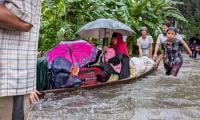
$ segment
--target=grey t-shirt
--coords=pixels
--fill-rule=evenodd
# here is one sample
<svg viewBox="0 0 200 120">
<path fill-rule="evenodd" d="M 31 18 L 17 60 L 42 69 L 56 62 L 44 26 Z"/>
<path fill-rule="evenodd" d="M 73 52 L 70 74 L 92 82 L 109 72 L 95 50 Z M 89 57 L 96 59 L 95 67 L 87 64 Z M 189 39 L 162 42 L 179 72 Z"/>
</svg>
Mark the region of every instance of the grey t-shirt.
<svg viewBox="0 0 200 120">
<path fill-rule="evenodd" d="M 167 37 L 162 33 L 160 34 L 159 35 L 156 42 L 158 44 L 160 44 L 167 40 Z M 176 39 L 183 41 L 183 37 L 179 34 L 177 32 Z"/>
</svg>

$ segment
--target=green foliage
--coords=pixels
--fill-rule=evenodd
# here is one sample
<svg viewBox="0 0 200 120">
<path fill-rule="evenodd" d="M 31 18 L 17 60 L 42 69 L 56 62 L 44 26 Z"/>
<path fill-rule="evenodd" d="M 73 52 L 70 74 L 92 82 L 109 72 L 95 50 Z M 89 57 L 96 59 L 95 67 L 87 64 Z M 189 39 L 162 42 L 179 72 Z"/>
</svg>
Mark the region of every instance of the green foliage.
<svg viewBox="0 0 200 120">
<path fill-rule="evenodd" d="M 129 25 L 132 29 L 136 31 L 137 34 L 133 37 L 128 39 L 128 43 L 130 50 L 132 50 L 133 42 L 139 34 L 138 33 L 139 29 L 143 26 L 147 26 L 151 35 L 155 37 L 160 30 L 159 25 L 164 22 L 167 16 L 173 17 L 180 21 L 187 22 L 187 21 L 180 12 L 179 10 L 172 6 L 177 3 L 171 0 L 43 0 L 42 5 L 42 16 L 39 46 L 39 50 L 45 51 L 51 48 L 61 40 L 66 39 L 73 39 L 79 37 L 74 34 L 81 26 L 91 21 L 95 20 L 99 18 L 110 18 L 118 20 Z"/>
<path fill-rule="evenodd" d="M 181 22 L 178 25 L 178 26 L 181 30 L 181 32 L 185 35 L 187 40 L 191 38 L 191 37 L 195 37 L 200 38 L 200 31 L 199 33 L 200 29 L 200 4 L 199 0 L 178 0 L 184 4 L 182 4 L 177 6 L 181 12 L 185 17 L 186 18 L 188 19 L 188 24 L 185 24 Z"/>
</svg>

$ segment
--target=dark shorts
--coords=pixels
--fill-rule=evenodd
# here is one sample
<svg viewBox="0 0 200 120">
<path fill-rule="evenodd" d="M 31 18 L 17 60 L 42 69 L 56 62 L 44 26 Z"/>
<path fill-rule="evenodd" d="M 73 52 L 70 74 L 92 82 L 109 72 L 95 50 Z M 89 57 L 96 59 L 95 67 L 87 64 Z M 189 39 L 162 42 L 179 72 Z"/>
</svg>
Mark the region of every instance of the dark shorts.
<svg viewBox="0 0 200 120">
<path fill-rule="evenodd" d="M 198 57 L 197 56 L 198 51 L 194 50 L 192 50 L 192 56 L 190 57 L 194 58 Z"/>
<path fill-rule="evenodd" d="M 27 120 L 28 116 L 29 106 L 29 96 L 28 94 L 26 95 L 12 96 L 4 97 L 0 97 L 0 120 Z"/>
<path fill-rule="evenodd" d="M 129 61 L 130 63 L 130 58 L 126 56 L 123 56 L 122 62 L 122 66 L 121 71 L 119 77 L 120 81 L 122 79 L 129 78 L 130 76 L 130 66 Z"/>
<path fill-rule="evenodd" d="M 181 63 L 175 64 L 174 64 L 171 66 L 167 65 L 169 64 L 164 64 L 164 66 L 166 70 L 166 75 L 170 75 L 177 76 L 178 73 L 182 65 L 182 61 Z"/>
</svg>

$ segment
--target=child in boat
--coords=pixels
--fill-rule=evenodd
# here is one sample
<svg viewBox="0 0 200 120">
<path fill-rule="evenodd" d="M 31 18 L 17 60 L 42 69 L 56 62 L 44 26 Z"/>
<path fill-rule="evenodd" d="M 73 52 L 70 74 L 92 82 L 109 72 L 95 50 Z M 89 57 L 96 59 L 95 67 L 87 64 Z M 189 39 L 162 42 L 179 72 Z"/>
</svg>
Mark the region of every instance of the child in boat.
<svg viewBox="0 0 200 120">
<path fill-rule="evenodd" d="M 180 40 L 176 38 L 176 34 L 177 32 L 175 27 L 169 27 L 166 34 L 167 38 L 168 39 L 161 44 L 162 49 L 162 53 L 158 58 L 157 65 L 157 67 L 162 59 L 163 59 L 165 70 L 166 68 L 166 75 L 170 75 L 177 76 L 178 73 L 181 67 L 183 62 L 181 54 L 181 50 L 182 46 L 188 51 L 191 56 L 192 54 L 192 53 L 190 49 L 186 43 L 182 40 Z"/>
</svg>

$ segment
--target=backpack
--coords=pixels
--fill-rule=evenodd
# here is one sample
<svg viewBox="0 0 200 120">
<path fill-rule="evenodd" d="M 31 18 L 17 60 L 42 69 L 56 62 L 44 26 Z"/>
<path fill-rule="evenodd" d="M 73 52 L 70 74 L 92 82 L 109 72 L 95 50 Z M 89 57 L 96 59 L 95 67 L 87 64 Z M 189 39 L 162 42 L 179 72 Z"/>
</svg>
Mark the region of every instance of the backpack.
<svg viewBox="0 0 200 120">
<path fill-rule="evenodd" d="M 64 73 L 69 73 L 69 72 L 71 68 L 71 63 L 69 61 L 62 57 L 60 57 L 56 58 L 56 59 L 52 61 L 50 68 L 52 71 L 53 72 L 56 74 L 57 73 L 63 72 Z"/>
<path fill-rule="evenodd" d="M 70 77 L 70 72 L 69 72 L 71 67 L 71 63 L 67 60 L 61 57 L 56 58 L 54 61 L 53 60 L 50 66 L 49 71 L 48 78 L 50 82 L 50 86 L 49 87 L 50 89 L 54 89 L 70 87 L 76 87 L 80 86 L 81 82 L 82 81 L 78 79 L 71 76 Z"/>
<path fill-rule="evenodd" d="M 80 69 L 78 75 L 78 77 L 81 81 L 81 86 L 87 86 L 97 84 L 98 80 L 97 82 L 97 73 L 98 75 L 101 71 L 102 70 L 98 67 L 83 67 L 81 68 Z"/>
</svg>

